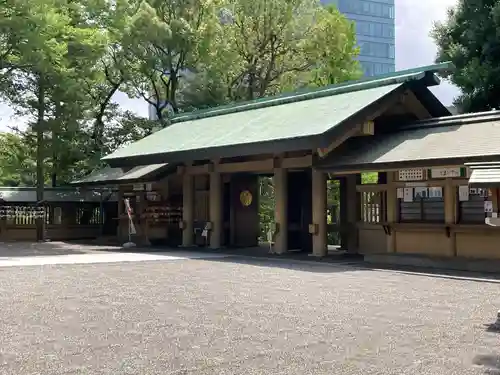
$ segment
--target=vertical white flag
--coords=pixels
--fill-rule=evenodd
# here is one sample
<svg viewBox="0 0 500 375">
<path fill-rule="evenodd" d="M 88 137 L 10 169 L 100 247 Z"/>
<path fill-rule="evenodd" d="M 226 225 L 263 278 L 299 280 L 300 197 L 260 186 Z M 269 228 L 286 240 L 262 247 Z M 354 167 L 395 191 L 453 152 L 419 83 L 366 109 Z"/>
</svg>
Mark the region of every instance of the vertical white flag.
<svg viewBox="0 0 500 375">
<path fill-rule="evenodd" d="M 135 226 L 133 222 L 132 214 L 132 210 L 130 204 L 130 202 L 128 198 L 127 197 L 124 201 L 127 213 L 129 220 L 129 234 L 134 235 L 136 234 L 136 230 Z"/>
</svg>

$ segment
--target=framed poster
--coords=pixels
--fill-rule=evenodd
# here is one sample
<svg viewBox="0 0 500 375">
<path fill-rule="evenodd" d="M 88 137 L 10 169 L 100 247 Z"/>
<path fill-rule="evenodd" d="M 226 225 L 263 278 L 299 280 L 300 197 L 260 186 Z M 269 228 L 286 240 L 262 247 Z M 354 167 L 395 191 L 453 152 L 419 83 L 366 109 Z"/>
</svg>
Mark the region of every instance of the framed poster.
<svg viewBox="0 0 500 375">
<path fill-rule="evenodd" d="M 404 189 L 402 188 L 397 188 L 397 199 L 403 199 L 404 197 Z"/>
<path fill-rule="evenodd" d="M 469 187 L 467 186 L 459 186 L 459 201 L 469 201 Z"/>
<path fill-rule="evenodd" d="M 413 202 L 413 188 L 404 188 L 403 197 L 403 201 L 406 202 Z"/>
<path fill-rule="evenodd" d="M 441 187 L 430 187 L 429 190 L 429 198 L 442 198 L 443 196 L 443 188 Z"/>
</svg>

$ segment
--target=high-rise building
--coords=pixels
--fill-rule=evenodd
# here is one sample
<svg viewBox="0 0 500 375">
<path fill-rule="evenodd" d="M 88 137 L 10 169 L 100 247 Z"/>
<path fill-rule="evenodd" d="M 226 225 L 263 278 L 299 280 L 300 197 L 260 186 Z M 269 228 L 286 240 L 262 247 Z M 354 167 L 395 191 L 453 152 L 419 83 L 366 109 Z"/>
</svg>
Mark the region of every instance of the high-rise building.
<svg viewBox="0 0 500 375">
<path fill-rule="evenodd" d="M 335 4 L 342 13 L 349 19 L 355 22 L 357 39 L 360 49 L 359 60 L 366 76 L 371 76 L 393 72 L 395 72 L 395 0 L 320 0 L 324 4 Z"/>
</svg>

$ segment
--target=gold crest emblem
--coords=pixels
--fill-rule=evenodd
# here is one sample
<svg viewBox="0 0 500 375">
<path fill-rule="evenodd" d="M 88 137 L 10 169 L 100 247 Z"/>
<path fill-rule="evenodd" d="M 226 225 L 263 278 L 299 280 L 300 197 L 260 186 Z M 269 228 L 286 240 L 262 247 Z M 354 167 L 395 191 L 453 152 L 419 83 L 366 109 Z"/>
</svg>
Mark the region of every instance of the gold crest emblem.
<svg viewBox="0 0 500 375">
<path fill-rule="evenodd" d="M 247 207 L 251 205 L 252 203 L 253 198 L 251 193 L 247 190 L 245 190 L 240 193 L 240 201 L 243 206 Z"/>
</svg>

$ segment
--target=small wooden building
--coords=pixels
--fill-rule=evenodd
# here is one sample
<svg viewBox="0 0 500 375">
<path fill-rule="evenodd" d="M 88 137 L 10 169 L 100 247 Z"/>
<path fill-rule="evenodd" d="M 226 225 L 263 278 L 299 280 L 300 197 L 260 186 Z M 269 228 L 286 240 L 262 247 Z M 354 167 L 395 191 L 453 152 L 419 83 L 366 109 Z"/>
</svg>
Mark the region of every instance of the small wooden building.
<svg viewBox="0 0 500 375">
<path fill-rule="evenodd" d="M 357 176 L 361 173 L 376 172 L 383 176 L 383 182 L 377 186 L 357 184 L 356 189 L 361 205 L 357 220 L 358 251 L 364 254 L 377 253 L 415 254 L 440 257 L 452 257 L 486 259 L 500 259 L 500 228 L 493 226 L 500 210 L 497 190 L 500 180 L 500 150 L 495 139 L 500 137 L 500 112 L 496 111 L 438 118 L 408 123 L 366 138 L 351 139 L 315 165 L 317 169 L 334 174 Z M 376 205 L 382 214 L 374 216 L 369 209 Z"/>
<path fill-rule="evenodd" d="M 390 193 L 387 188 L 395 179 L 393 169 L 387 171 L 374 165 L 365 170 L 380 172 L 377 187 L 360 186 L 362 168 L 353 169 L 331 163 L 351 150 L 349 144 L 361 144 L 358 154 L 369 151 L 374 141 L 393 133 L 404 134 L 422 122 L 452 114 L 431 92 L 428 87 L 439 84 L 436 74 L 440 69 L 450 69 L 449 64 L 440 64 L 318 89 L 256 100 L 178 116 L 172 119 L 172 125 L 105 157 L 112 169 L 120 169 L 121 176 L 120 200 L 126 196 L 135 197 L 134 218 L 139 228 L 136 241 L 147 244 L 156 238 L 180 242 L 184 246 L 206 243 L 209 247 L 232 246 L 257 246 L 259 231 L 258 202 L 258 175 L 273 175 L 275 194 L 275 226 L 272 231 L 275 252 L 280 253 L 299 248 L 323 257 L 327 252 L 327 215 L 326 186 L 328 177 L 340 180 L 340 231 L 344 248 L 351 252 L 390 251 L 398 248 L 397 236 L 393 236 L 395 225 L 399 219 L 393 214 L 396 203 L 394 196 L 399 190 Z M 433 250 L 421 242 L 424 249 L 408 248 L 415 239 L 399 237 L 404 242 L 399 248 L 428 253 Z M 162 212 L 169 212 L 176 207 L 175 220 L 162 222 Z M 125 225 L 129 221 L 120 202 L 120 216 Z M 372 238 L 365 235 L 367 224 L 373 225 Z M 446 230 L 447 226 L 436 225 L 433 230 Z M 142 173 L 141 168 L 147 171 L 155 169 L 156 173 Z M 416 207 L 408 207 L 410 213 Z"/>
<path fill-rule="evenodd" d="M 28 187 L 10 188 L 0 188 L 0 241 L 35 241 L 37 238 L 36 221 L 42 218 L 44 226 L 44 238 L 52 240 L 68 240 L 96 238 L 103 235 L 116 235 L 116 230 L 111 219 L 117 206 L 117 195 L 108 189 L 104 190 L 81 190 L 73 188 L 45 188 L 43 203 L 36 201 L 36 188 Z"/>
</svg>

